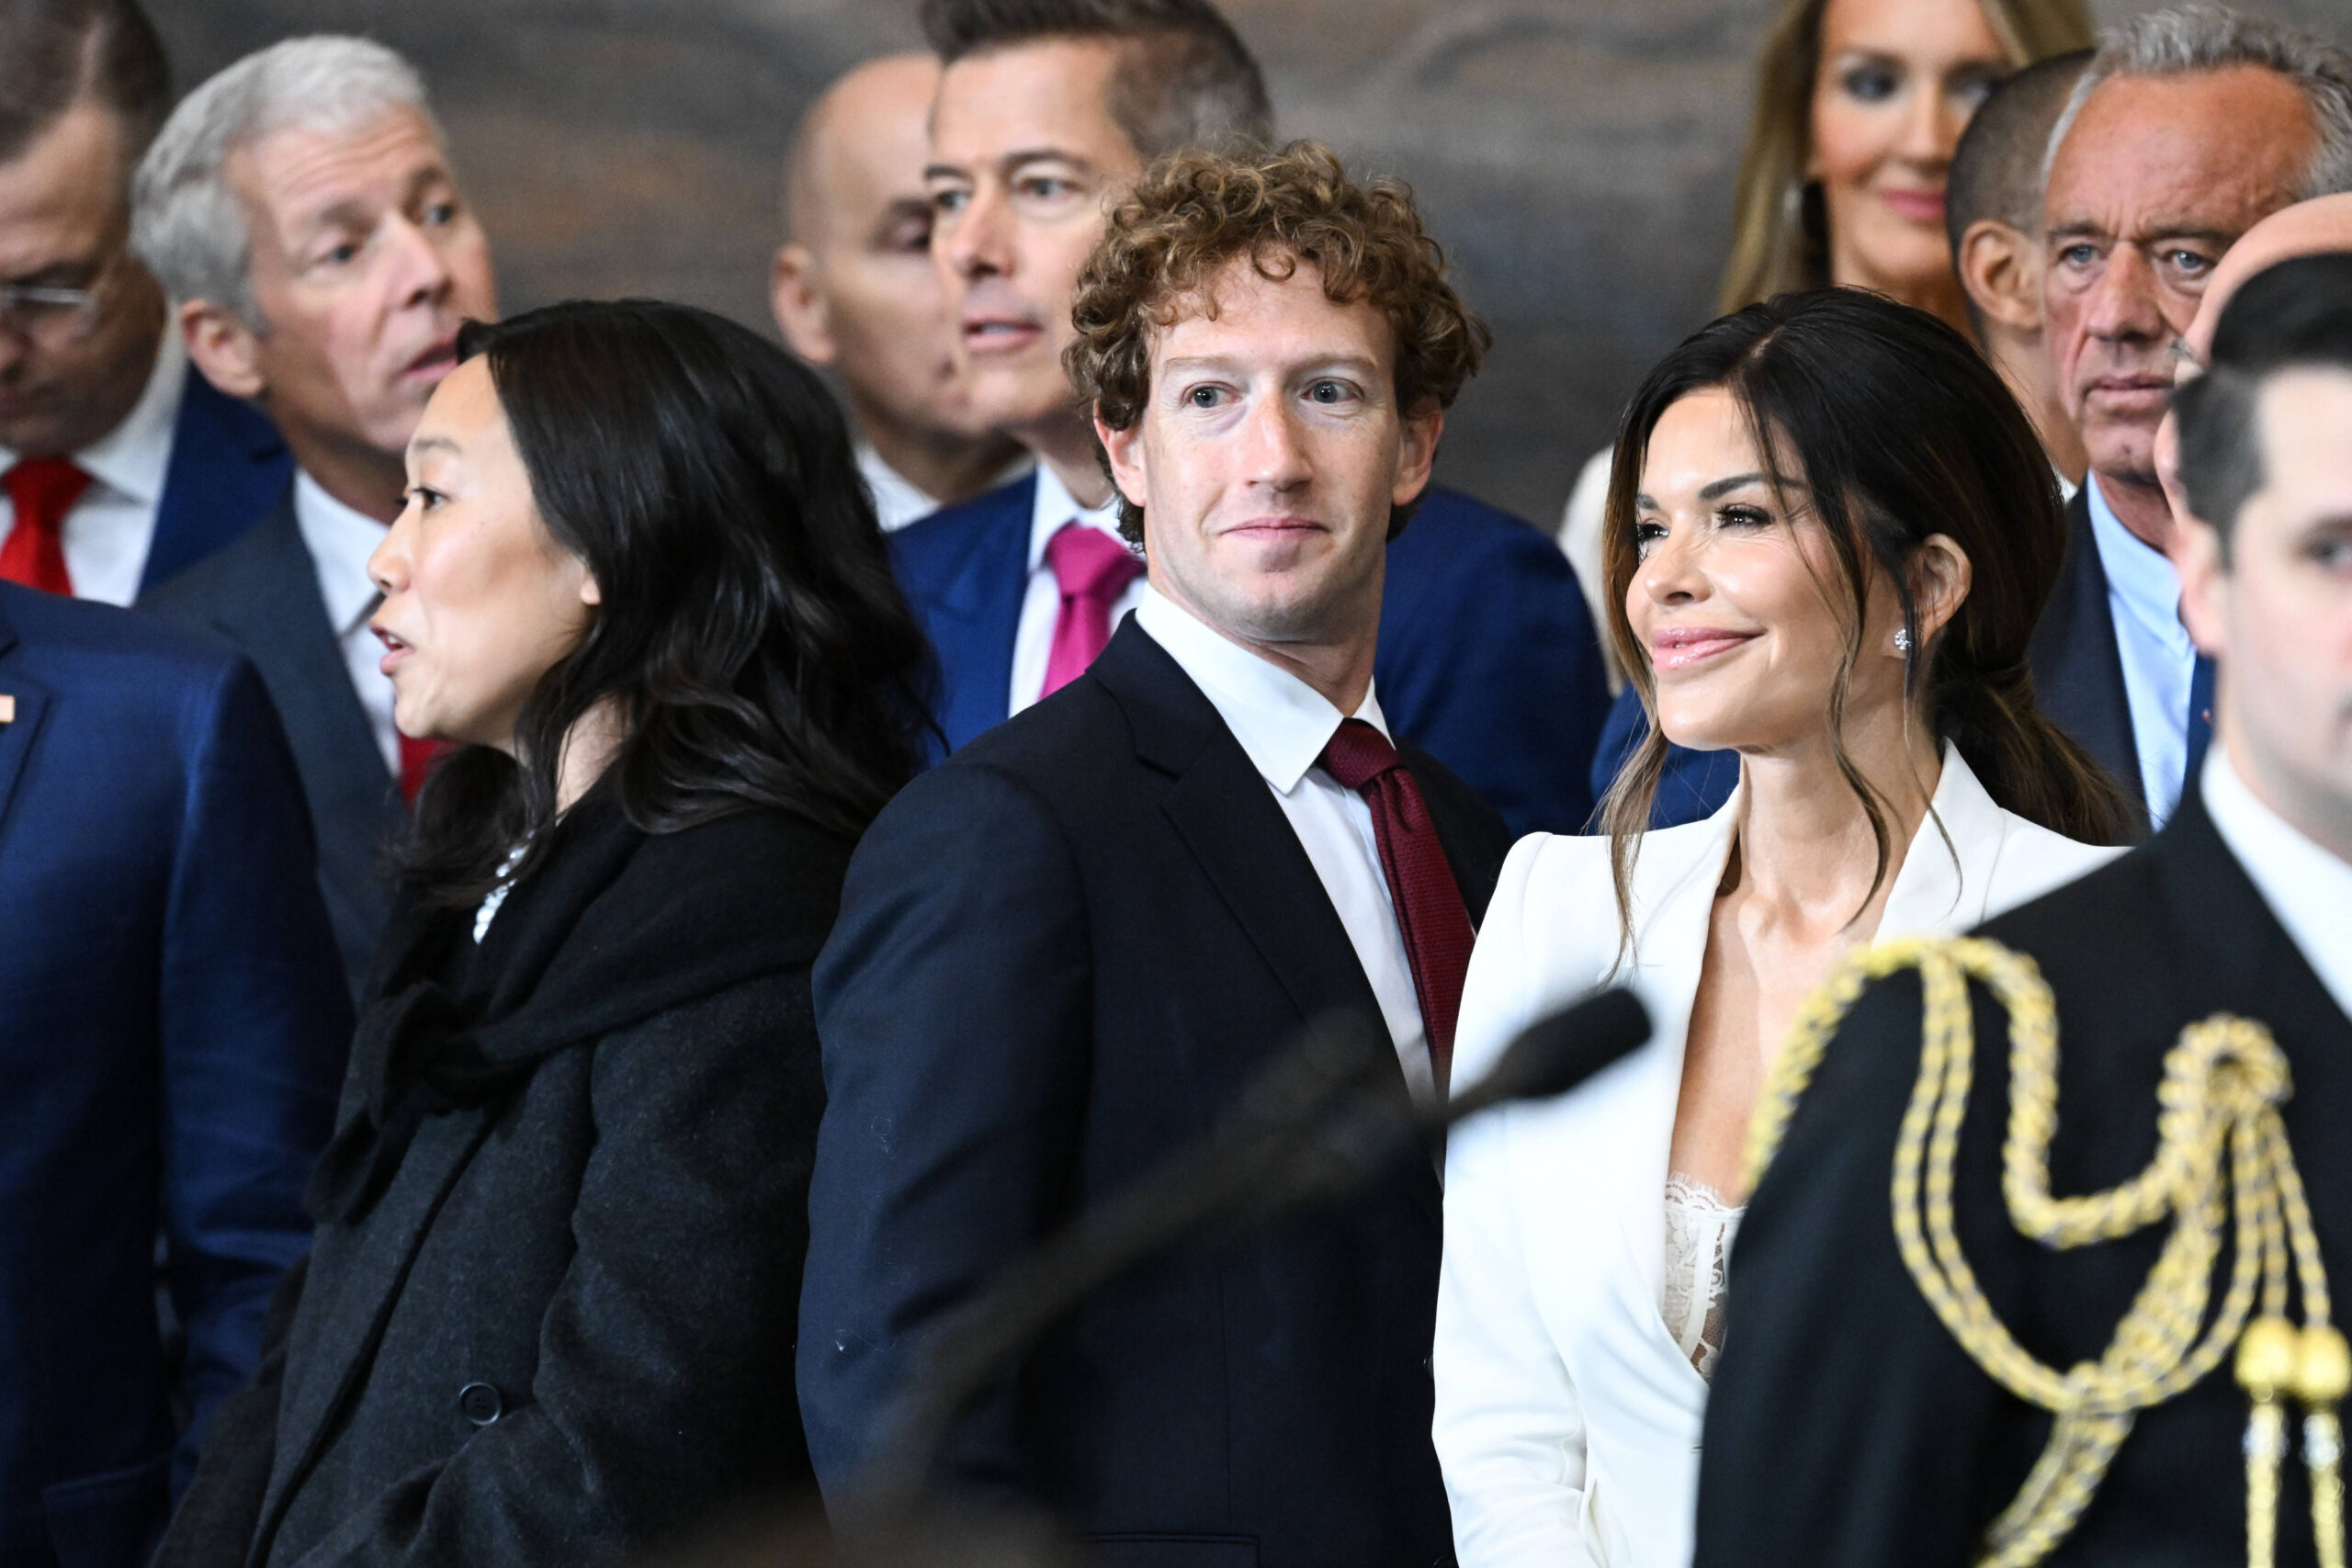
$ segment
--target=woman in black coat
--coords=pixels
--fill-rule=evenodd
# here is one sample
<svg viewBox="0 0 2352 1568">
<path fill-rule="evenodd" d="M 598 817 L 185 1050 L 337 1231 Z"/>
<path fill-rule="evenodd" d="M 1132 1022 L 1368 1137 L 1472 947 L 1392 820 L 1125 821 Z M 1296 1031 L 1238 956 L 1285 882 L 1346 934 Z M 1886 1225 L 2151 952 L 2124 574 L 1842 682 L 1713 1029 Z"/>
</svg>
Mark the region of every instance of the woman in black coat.
<svg viewBox="0 0 2352 1568">
<path fill-rule="evenodd" d="M 841 416 L 809 373 L 747 330 L 683 306 L 561 305 L 494 326 L 470 324 L 410 447 L 408 504 L 370 562 L 401 730 L 456 743 L 425 786 L 396 911 L 369 984 L 336 1133 L 311 1188 L 318 1236 L 275 1303 L 257 1382 L 220 1407 L 159 1561 L 176 1565 L 572 1564 L 605 1561 L 702 1520 L 715 1508 L 808 1486 L 792 1372 L 808 1172 L 823 1093 L 808 986 L 854 838 L 913 767 L 924 645 L 896 590 Z"/>
</svg>

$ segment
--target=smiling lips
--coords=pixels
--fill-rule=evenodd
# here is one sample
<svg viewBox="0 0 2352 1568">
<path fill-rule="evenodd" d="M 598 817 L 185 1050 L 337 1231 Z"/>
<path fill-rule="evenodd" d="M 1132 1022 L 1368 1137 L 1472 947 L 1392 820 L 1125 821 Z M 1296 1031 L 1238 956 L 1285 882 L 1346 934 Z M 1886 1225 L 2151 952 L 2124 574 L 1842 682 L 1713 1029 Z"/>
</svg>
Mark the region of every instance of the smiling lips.
<svg viewBox="0 0 2352 1568">
<path fill-rule="evenodd" d="M 408 376 L 443 376 L 456 365 L 456 337 L 453 333 L 437 341 L 411 362 L 403 373 Z"/>
<path fill-rule="evenodd" d="M 1754 640 L 1758 633 L 1704 626 L 1674 626 L 1657 631 L 1650 639 L 1654 668 L 1660 671 L 1689 669 Z"/>
</svg>

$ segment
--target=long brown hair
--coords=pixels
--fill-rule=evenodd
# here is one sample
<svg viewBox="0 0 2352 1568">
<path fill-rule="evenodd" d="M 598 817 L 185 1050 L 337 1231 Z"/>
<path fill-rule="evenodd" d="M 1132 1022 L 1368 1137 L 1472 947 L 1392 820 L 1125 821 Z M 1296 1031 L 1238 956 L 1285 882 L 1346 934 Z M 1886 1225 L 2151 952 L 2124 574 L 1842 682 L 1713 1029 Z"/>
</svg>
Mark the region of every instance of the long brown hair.
<svg viewBox="0 0 2352 1568">
<path fill-rule="evenodd" d="M 1635 637 L 1624 607 L 1637 567 L 1635 501 L 1652 431 L 1669 406 L 1696 392 L 1722 388 L 1737 400 L 1776 487 L 1806 491 L 1839 565 L 1832 593 L 1842 600 L 1846 650 L 1825 702 L 1834 758 L 1866 812 L 1878 847 L 1872 897 L 1894 856 L 1886 803 L 1856 768 L 1842 744 L 1844 713 L 1871 581 L 1883 574 L 1895 591 L 1913 646 L 1905 660 L 1905 689 L 1941 740 L 1953 744 L 1998 806 L 2055 832 L 2088 843 L 2123 842 L 2129 820 L 2122 794 L 2096 761 L 2039 708 L 2028 663 L 2029 640 L 2061 571 L 2067 533 L 2055 478 L 2027 415 L 1966 339 L 1930 314 L 1860 289 L 1823 288 L 1783 295 L 1722 318 L 1684 341 L 1653 369 L 1631 402 L 1616 443 L 1602 546 L 1611 637 L 1650 718 L 1648 733 L 1601 803 L 1623 936 L 1631 942 L 1631 874 L 1669 748 L 1656 722 L 1656 684 L 1647 649 Z M 1972 563 L 1972 587 L 1958 610 L 1931 638 L 1919 628 L 1912 583 L 1920 548 L 1934 535 L 1949 536 Z"/>
<path fill-rule="evenodd" d="M 1785 0 L 1759 53 L 1752 116 L 1735 187 L 1733 238 L 1719 297 L 1719 310 L 1729 312 L 1791 289 L 1830 284 L 1827 227 L 1818 187 L 1804 177 L 1811 149 L 1811 109 L 1821 63 L 1820 36 L 1828 0 Z M 2096 36 L 2082 0 L 1976 0 L 2015 69 L 2093 44 Z"/>
</svg>

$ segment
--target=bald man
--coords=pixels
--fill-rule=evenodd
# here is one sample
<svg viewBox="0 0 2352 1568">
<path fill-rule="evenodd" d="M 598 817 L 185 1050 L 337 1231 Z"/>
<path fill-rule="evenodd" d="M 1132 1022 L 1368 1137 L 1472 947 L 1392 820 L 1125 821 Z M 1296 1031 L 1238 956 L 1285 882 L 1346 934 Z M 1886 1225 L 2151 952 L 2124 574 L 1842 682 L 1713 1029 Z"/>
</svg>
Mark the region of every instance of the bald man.
<svg viewBox="0 0 2352 1568">
<path fill-rule="evenodd" d="M 2041 202 L 2043 154 L 2048 140 L 2093 51 L 2081 50 L 2040 62 L 2002 81 L 1973 116 L 1955 152 L 1948 176 L 1947 223 L 1955 272 L 1967 297 L 1970 318 L 1986 356 L 2030 417 L 2071 494 L 2086 471 L 2087 459 L 2079 433 L 2066 411 L 2050 359 L 2042 314 Z"/>
<path fill-rule="evenodd" d="M 942 282 L 930 258 L 932 208 L 923 183 L 929 109 L 941 68 L 930 54 L 911 53 L 869 61 L 838 79 L 813 105 L 796 134 L 786 167 L 786 242 L 775 258 L 771 306 L 786 343 L 806 361 L 835 371 L 861 435 L 858 456 L 885 529 L 900 527 L 946 503 L 970 498 L 1012 477 L 1024 455 L 1018 444 L 973 423 L 965 380 L 954 362 L 952 330 Z"/>
<path fill-rule="evenodd" d="M 2352 252 L 2352 193 L 2338 193 L 2297 203 L 2273 213 L 2248 229 L 2214 268 L 2176 355 L 2176 388 L 2202 373 L 2220 316 L 2244 282 L 2279 263 L 2305 255 Z M 2176 522 L 2190 516 L 2178 482 L 2177 420 L 2168 410 L 2157 435 L 2155 452 L 2156 468 Z M 2177 527 L 2170 544 L 2177 545 L 2185 535 Z"/>
</svg>

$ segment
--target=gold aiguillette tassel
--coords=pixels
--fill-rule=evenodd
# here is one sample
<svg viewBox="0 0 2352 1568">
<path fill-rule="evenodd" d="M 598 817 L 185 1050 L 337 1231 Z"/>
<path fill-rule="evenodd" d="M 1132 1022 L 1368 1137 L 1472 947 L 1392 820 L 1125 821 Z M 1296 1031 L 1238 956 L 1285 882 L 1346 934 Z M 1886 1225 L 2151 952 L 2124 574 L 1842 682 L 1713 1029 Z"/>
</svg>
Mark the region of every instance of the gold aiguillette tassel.
<svg viewBox="0 0 2352 1568">
<path fill-rule="evenodd" d="M 2264 1315 L 2248 1324 L 2238 1345 L 2235 1368 L 2237 1379 L 2251 1397 L 2252 1406 L 2245 1437 L 2247 1562 L 2250 1568 L 2274 1568 L 2280 1463 L 2286 1448 L 2286 1416 L 2280 1398 L 2298 1373 L 2301 1336 L 2285 1317 Z"/>
<path fill-rule="evenodd" d="M 2336 1407 L 2352 1385 L 2352 1350 L 2342 1333 L 2327 1324 L 2307 1325 L 2300 1336 L 2293 1393 L 2307 1409 L 2304 1424 L 2304 1457 L 2310 1478 L 2314 1540 L 2321 1568 L 2346 1568 L 2342 1473 L 2343 1433 Z"/>
</svg>

